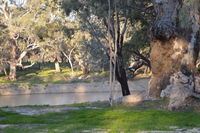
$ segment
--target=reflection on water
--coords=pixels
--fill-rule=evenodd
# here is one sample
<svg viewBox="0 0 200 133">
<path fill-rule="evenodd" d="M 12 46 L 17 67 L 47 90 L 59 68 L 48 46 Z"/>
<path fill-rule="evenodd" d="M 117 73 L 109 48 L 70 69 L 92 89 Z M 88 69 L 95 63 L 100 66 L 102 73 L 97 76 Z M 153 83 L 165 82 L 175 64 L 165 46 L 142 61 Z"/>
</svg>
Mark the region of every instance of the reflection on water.
<svg viewBox="0 0 200 133">
<path fill-rule="evenodd" d="M 70 104 L 87 102 L 104 101 L 109 99 L 109 92 L 105 92 L 101 93 L 71 93 L 53 94 L 42 94 L 24 95 L 6 96 L 0 96 L 0 106 L 11 106 L 30 105 L 57 105 Z M 116 96 L 120 96 L 120 94 L 118 93 L 114 95 Z"/>
</svg>

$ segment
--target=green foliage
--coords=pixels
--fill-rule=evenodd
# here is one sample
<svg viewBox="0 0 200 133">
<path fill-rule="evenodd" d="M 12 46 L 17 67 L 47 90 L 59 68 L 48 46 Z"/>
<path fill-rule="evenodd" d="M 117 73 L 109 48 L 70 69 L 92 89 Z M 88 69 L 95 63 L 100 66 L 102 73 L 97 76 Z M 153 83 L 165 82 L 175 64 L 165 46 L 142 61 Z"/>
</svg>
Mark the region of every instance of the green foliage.
<svg viewBox="0 0 200 133">
<path fill-rule="evenodd" d="M 68 61 L 63 52 L 69 55 L 72 49 L 71 58 L 72 64 L 74 64 L 76 68 L 82 69 L 87 68 L 92 71 L 100 71 L 104 68 L 108 67 L 108 59 L 107 55 L 108 42 L 107 29 L 103 21 L 108 18 L 108 2 L 104 0 L 89 0 L 85 1 L 73 0 L 27 0 L 23 6 L 18 6 L 14 5 L 9 7 L 12 12 L 13 16 L 11 20 L 11 27 L 0 27 L 4 30 L 0 31 L 1 52 L 3 50 L 1 60 L 8 61 L 10 58 L 10 54 L 7 50 L 11 48 L 8 42 L 9 34 L 20 35 L 20 37 L 28 39 L 40 46 L 40 54 L 36 53 L 35 54 L 29 53 L 26 56 L 23 61 L 40 62 L 53 62 L 57 59 L 59 62 Z M 147 39 L 142 37 L 146 36 L 146 34 L 138 31 L 133 31 L 136 23 L 141 23 L 141 27 L 145 27 L 149 22 L 141 16 L 147 16 L 142 8 L 148 7 L 151 4 L 145 0 L 145 1 L 116 0 L 116 5 L 119 12 L 121 27 L 123 27 L 125 18 L 128 18 L 128 22 L 129 24 L 127 28 L 129 31 L 124 39 L 125 42 L 134 42 L 126 44 L 141 44 L 141 47 L 137 47 L 138 49 L 147 44 Z M 18 40 L 17 57 L 27 48 L 27 40 L 20 39 Z M 111 13 L 114 17 L 114 1 L 111 0 Z M 1 18 L 5 19 L 3 15 L 1 13 Z M 134 6 L 139 7 L 135 9 Z M 138 10 L 140 8 L 143 10 Z"/>
<path fill-rule="evenodd" d="M 151 42 L 150 35 L 150 29 L 149 25 L 142 24 L 141 21 L 138 21 L 135 25 L 135 30 L 133 30 L 128 34 L 132 34 L 131 35 L 130 39 L 126 42 L 125 43 L 123 48 L 124 50 L 123 54 L 124 56 L 125 61 L 124 61 L 127 66 L 129 66 L 132 61 L 133 61 L 136 56 L 134 53 L 134 51 L 138 50 L 142 54 L 145 56 L 149 54 L 150 52 L 150 40 Z"/>
<path fill-rule="evenodd" d="M 120 26 L 121 30 L 122 30 L 125 18 L 127 18 L 128 22 L 127 31 L 125 35 L 124 40 L 125 43 L 123 47 L 124 51 L 123 54 L 125 58 L 124 63 L 129 64 L 130 64 L 130 58 L 134 57 L 133 51 L 146 49 L 146 47 L 149 47 L 150 43 L 150 35 L 149 37 L 150 32 L 149 30 L 150 28 L 150 24 L 153 20 L 153 10 L 152 3 L 147 0 L 142 1 L 136 0 L 132 1 L 128 0 L 124 1 L 125 0 L 116 0 L 114 3 L 114 0 L 111 0 L 111 15 L 115 20 L 115 3 L 116 1 L 116 6 L 119 11 L 120 21 Z M 95 39 L 95 35 L 108 49 L 108 42 L 104 40 L 108 40 L 107 31 L 104 21 L 108 20 L 108 1 L 102 0 L 89 0 L 85 1 L 71 0 L 64 0 L 63 4 L 63 8 L 64 8 L 66 13 L 68 14 L 73 11 L 76 11 L 77 13 L 80 17 L 84 25 L 84 29 L 95 29 L 96 34 L 94 34 L 94 31 L 90 30 L 91 35 Z M 95 23 L 99 23 L 95 25 L 93 22 L 92 24 L 92 19 L 96 20 Z M 90 24 L 87 23 L 89 22 Z"/>
</svg>

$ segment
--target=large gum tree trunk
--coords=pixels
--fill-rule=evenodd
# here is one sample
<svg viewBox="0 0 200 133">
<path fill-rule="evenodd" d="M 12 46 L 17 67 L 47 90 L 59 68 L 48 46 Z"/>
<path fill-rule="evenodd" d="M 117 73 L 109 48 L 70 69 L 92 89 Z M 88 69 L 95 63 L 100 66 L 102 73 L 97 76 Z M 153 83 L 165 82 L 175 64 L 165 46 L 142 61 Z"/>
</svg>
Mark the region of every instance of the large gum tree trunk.
<svg viewBox="0 0 200 133">
<path fill-rule="evenodd" d="M 178 33 L 178 22 L 179 24 L 178 16 L 179 10 L 182 5 L 182 0 L 153 0 L 154 8 L 157 16 L 153 26 L 152 27 L 152 33 L 153 37 L 152 44 L 151 48 L 152 48 L 150 56 L 151 60 L 152 75 L 151 79 L 149 83 L 149 97 L 152 99 L 158 99 L 162 96 L 169 96 L 169 109 L 174 109 L 178 108 L 183 107 L 185 102 L 188 97 L 192 96 L 193 91 L 195 86 L 194 85 L 194 80 L 195 64 L 196 54 L 194 49 L 196 44 L 196 40 L 195 40 L 198 30 L 199 26 L 198 28 L 196 24 L 192 25 L 197 27 L 193 28 L 191 36 L 192 38 L 191 40 L 187 40 L 186 37 L 182 36 Z"/>
</svg>

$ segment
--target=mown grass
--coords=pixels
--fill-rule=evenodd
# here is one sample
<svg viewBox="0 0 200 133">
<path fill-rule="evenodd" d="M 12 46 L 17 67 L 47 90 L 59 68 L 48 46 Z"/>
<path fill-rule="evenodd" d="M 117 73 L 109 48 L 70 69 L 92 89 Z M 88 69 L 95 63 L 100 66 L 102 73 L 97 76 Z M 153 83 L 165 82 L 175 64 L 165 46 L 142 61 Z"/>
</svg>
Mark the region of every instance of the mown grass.
<svg viewBox="0 0 200 133">
<path fill-rule="evenodd" d="M 42 69 L 38 69 L 38 67 L 36 66 L 32 68 L 23 70 L 18 70 L 17 73 L 17 81 L 9 81 L 5 75 L 4 74 L 0 74 L 0 83 L 13 84 L 20 83 L 39 84 L 58 83 L 80 82 L 81 82 L 100 81 L 107 76 L 108 76 L 108 72 L 92 73 L 85 75 L 82 74 L 82 71 L 78 70 L 75 70 L 73 74 L 72 73 L 70 68 L 65 64 L 61 64 L 61 72 L 56 72 L 52 63 L 47 63 L 43 65 Z"/>
<path fill-rule="evenodd" d="M 166 130 L 164 131 L 172 130 L 169 126 L 177 126 L 181 128 L 185 128 L 200 127 L 200 113 L 192 111 L 182 112 L 172 112 L 163 110 L 153 109 L 139 109 L 135 106 L 118 106 L 110 107 L 106 104 L 94 105 L 102 109 L 89 109 L 83 108 L 89 105 L 87 104 L 80 104 L 78 105 L 72 105 L 80 107 L 80 110 L 75 110 L 66 112 L 56 113 L 52 113 L 36 116 L 28 116 L 20 115 L 16 113 L 0 111 L 0 117 L 5 119 L 0 120 L 0 124 L 12 124 L 17 126 L 10 127 L 3 129 L 3 132 L 8 133 L 25 133 L 23 132 L 30 133 L 40 132 L 57 133 L 61 132 L 64 133 L 77 133 L 82 131 L 87 130 L 95 132 L 98 130 L 104 130 L 110 133 L 117 133 L 119 132 L 132 133 L 140 131 L 159 130 Z M 26 126 L 24 126 L 28 124 L 30 126 L 33 124 L 37 124 L 37 126 L 29 128 Z"/>
</svg>

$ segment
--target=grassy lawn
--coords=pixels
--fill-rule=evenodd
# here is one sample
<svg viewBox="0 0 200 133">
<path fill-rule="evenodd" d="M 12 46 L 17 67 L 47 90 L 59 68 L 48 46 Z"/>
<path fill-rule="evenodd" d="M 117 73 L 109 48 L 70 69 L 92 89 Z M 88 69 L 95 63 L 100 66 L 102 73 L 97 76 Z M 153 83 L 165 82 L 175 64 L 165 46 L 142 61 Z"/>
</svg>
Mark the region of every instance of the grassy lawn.
<svg viewBox="0 0 200 133">
<path fill-rule="evenodd" d="M 39 84 L 58 83 L 65 83 L 84 82 L 93 82 L 104 81 L 108 79 L 109 75 L 109 71 L 99 72 L 93 72 L 85 75 L 81 73 L 83 72 L 75 70 L 72 76 L 71 69 L 67 67 L 62 67 L 62 71 L 61 72 L 57 72 L 53 69 L 49 68 L 46 68 L 41 70 L 33 69 L 29 69 L 17 72 L 17 81 L 9 81 L 5 75 L 4 74 L 0 74 L 0 83 L 13 84 L 20 83 Z M 145 78 L 149 78 L 150 76 L 150 74 L 138 74 L 133 80 L 135 80 Z"/>
<path fill-rule="evenodd" d="M 9 127 L 2 129 L 3 132 L 8 133 L 34 133 L 38 132 L 59 133 L 77 133 L 85 131 L 96 132 L 101 130 L 106 131 L 110 133 L 117 133 L 119 132 L 132 133 L 140 131 L 157 130 L 162 130 L 166 131 L 173 130 L 168 127 L 173 126 L 177 126 L 181 128 L 185 128 L 200 127 L 200 112 L 196 111 L 175 112 L 171 112 L 163 110 L 151 108 L 152 104 L 144 103 L 141 106 L 143 107 L 131 106 L 124 106 L 120 105 L 111 107 L 104 103 L 105 104 L 96 104 L 94 105 L 88 104 L 72 105 L 81 108 L 78 110 L 73 110 L 65 112 L 57 113 L 50 113 L 42 115 L 34 116 L 19 115 L 19 114 L 11 112 L 6 112 L 0 111 L 0 124 L 10 124 L 18 126 Z M 98 109 L 89 109 L 85 107 L 92 106 L 98 107 Z M 39 108 L 34 106 L 33 106 L 33 108 Z M 160 104 L 159 102 L 156 104 Z M 145 108 L 148 107 L 149 109 Z"/>
<path fill-rule="evenodd" d="M 71 69 L 67 66 L 65 64 L 61 65 L 61 72 L 56 72 L 54 69 L 54 64 L 50 63 L 49 64 L 45 64 L 43 68 L 40 71 L 37 67 L 37 66 L 32 68 L 19 71 L 18 69 L 17 74 L 17 81 L 12 82 L 11 80 L 10 82 L 4 74 L 0 74 L 0 83 L 22 83 L 38 84 L 57 83 L 64 83 L 83 82 L 100 81 L 106 77 L 108 77 L 108 72 L 103 72 L 97 73 L 99 72 L 94 73 L 94 72 L 87 75 L 83 75 L 82 72 L 82 71 L 75 70 L 73 74 L 72 75 Z"/>
</svg>

